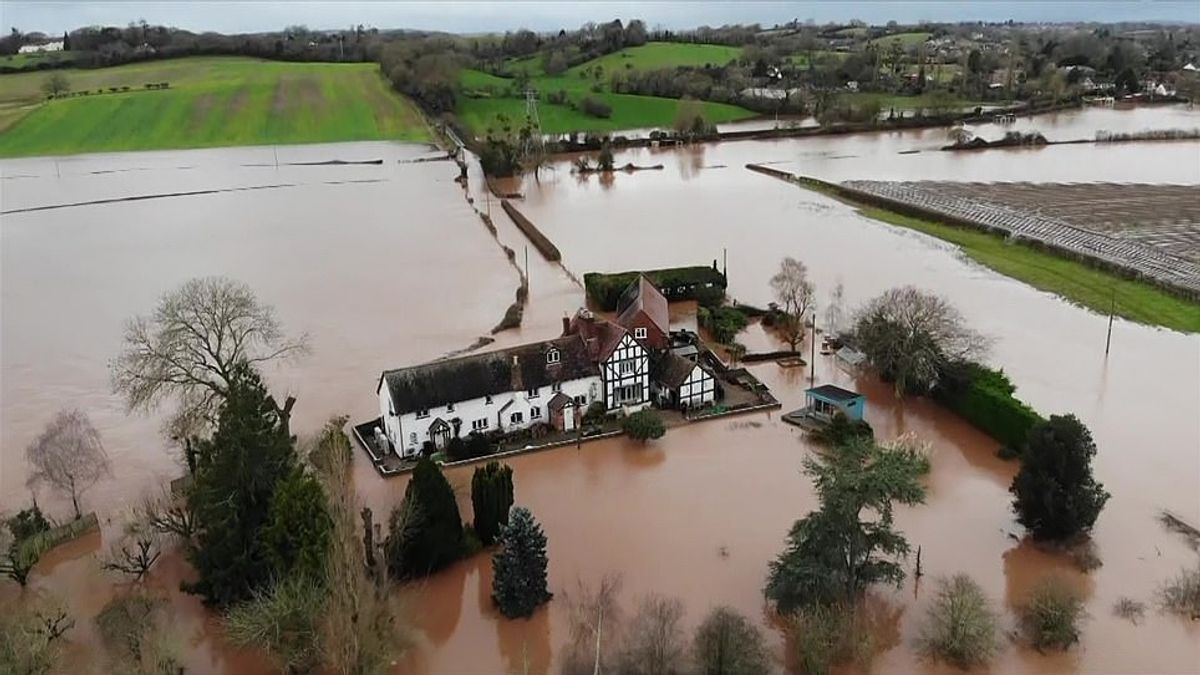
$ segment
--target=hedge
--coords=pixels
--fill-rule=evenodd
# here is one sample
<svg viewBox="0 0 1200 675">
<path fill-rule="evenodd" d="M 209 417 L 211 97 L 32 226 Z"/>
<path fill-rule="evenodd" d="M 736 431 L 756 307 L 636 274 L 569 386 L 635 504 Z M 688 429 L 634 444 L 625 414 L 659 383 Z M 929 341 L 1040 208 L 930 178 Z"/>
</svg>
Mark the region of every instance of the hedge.
<svg viewBox="0 0 1200 675">
<path fill-rule="evenodd" d="M 696 300 L 704 305 L 717 305 L 723 300 L 726 286 L 725 276 L 714 267 L 694 266 L 641 271 L 631 271 L 616 273 L 588 273 L 584 275 L 584 284 L 588 297 L 603 311 L 615 311 L 623 293 L 643 273 L 669 301 Z"/>
<path fill-rule="evenodd" d="M 733 342 L 737 334 L 747 326 L 748 320 L 745 314 L 735 307 L 721 306 L 710 308 L 701 306 L 698 310 L 697 317 L 699 325 L 709 331 L 715 340 L 720 343 L 727 344 Z"/>
<path fill-rule="evenodd" d="M 943 377 L 934 393 L 935 398 L 980 430 L 1003 444 L 1010 450 L 1019 450 L 1025 442 L 1029 430 L 1036 424 L 1045 420 L 1028 405 L 1014 396 L 1015 386 L 1001 370 L 992 369 L 977 363 L 955 363 Z"/>
</svg>

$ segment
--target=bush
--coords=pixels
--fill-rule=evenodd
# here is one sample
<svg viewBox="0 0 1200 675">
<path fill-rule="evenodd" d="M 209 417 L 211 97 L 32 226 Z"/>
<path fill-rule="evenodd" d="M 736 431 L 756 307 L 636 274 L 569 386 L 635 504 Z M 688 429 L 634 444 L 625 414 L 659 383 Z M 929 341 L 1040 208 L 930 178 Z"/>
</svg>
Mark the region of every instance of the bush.
<svg viewBox="0 0 1200 675">
<path fill-rule="evenodd" d="M 589 96 L 585 96 L 580 102 L 580 107 L 583 112 L 594 117 L 607 119 L 611 116 L 612 110 L 611 106 L 602 100 Z"/>
<path fill-rule="evenodd" d="M 587 408 L 583 416 L 584 423 L 592 423 L 601 422 L 607 415 L 607 409 L 605 405 L 602 401 L 594 401 Z"/>
<path fill-rule="evenodd" d="M 514 501 L 513 492 L 512 468 L 496 461 L 490 461 L 485 466 L 474 469 L 471 485 L 471 494 L 474 516 L 474 531 L 483 545 L 492 545 L 504 524 L 508 523 L 510 510 Z"/>
<path fill-rule="evenodd" d="M 997 630 L 997 618 L 982 590 L 970 577 L 960 574 L 941 582 L 936 598 L 927 613 L 926 624 L 921 632 L 920 645 L 925 653 L 945 660 L 963 669 L 986 663 L 998 649 Z"/>
<path fill-rule="evenodd" d="M 872 652 L 872 642 L 870 634 L 859 627 L 853 606 L 838 604 L 829 605 L 815 604 L 802 609 L 794 616 L 790 633 L 792 647 L 800 672 L 810 675 L 824 675 L 830 672 L 835 665 L 856 661 L 863 661 Z"/>
<path fill-rule="evenodd" d="M 1082 599 L 1079 594 L 1068 586 L 1064 580 L 1053 577 L 1048 577 L 1039 582 L 1023 605 L 1018 608 L 1019 625 L 1023 634 L 1030 644 L 1039 650 L 1048 648 L 1065 649 L 1078 641 L 1080 636 L 1079 624 L 1085 616 Z"/>
<path fill-rule="evenodd" d="M 625 290 L 643 274 L 658 288 L 669 301 L 696 299 L 703 306 L 716 306 L 723 300 L 726 281 L 724 277 L 715 267 L 694 266 L 651 270 L 622 272 L 609 274 L 592 272 L 584 274 L 584 284 L 589 298 L 603 311 L 615 311 Z"/>
<path fill-rule="evenodd" d="M 15 542 L 20 542 L 32 536 L 48 530 L 52 527 L 36 503 L 31 508 L 22 510 L 7 520 L 6 524 L 12 535 Z"/>
<path fill-rule="evenodd" d="M 665 426 L 660 415 L 652 410 L 643 410 L 626 416 L 622 422 L 622 428 L 629 437 L 644 442 L 662 437 L 665 433 Z"/>
<path fill-rule="evenodd" d="M 697 672 L 706 675 L 757 675 L 768 671 L 771 659 L 762 633 L 754 624 L 733 609 L 726 607 L 717 607 L 710 612 L 696 630 L 692 646 L 693 659 L 698 668 Z"/>
<path fill-rule="evenodd" d="M 1021 466 L 1009 490 L 1013 495 L 1013 509 L 1019 522 L 1038 540 L 1066 541 L 1089 531 L 1110 496 L 1093 477 L 1090 463 L 1097 449 L 1087 428 L 1072 415 L 1055 416 L 1031 429 L 1021 457 Z"/>
<path fill-rule="evenodd" d="M 864 420 L 852 421 L 840 412 L 835 414 L 829 425 L 815 433 L 814 437 L 820 442 L 832 447 L 840 446 L 857 439 L 874 440 L 873 428 Z"/>
<path fill-rule="evenodd" d="M 1176 578 L 1162 587 L 1159 592 L 1160 605 L 1166 610 L 1192 620 L 1200 619 L 1200 564 L 1195 567 L 1182 571 Z"/>
<path fill-rule="evenodd" d="M 466 437 L 455 437 L 451 439 L 446 448 L 446 456 L 451 461 L 459 461 L 487 456 L 493 452 L 493 447 L 486 437 L 477 433 L 471 433 Z"/>
<path fill-rule="evenodd" d="M 726 344 L 734 341 L 738 333 L 745 328 L 748 323 L 748 319 L 742 311 L 734 307 L 727 306 L 709 307 L 700 306 L 697 312 L 697 317 L 699 325 L 707 330 L 717 342 Z"/>
<path fill-rule="evenodd" d="M 1003 444 L 1003 448 L 1009 448 L 1002 457 L 1015 456 L 1015 450 L 1022 447 L 1032 427 L 1045 420 L 1028 405 L 1014 396 L 1015 386 L 1001 370 L 995 370 L 974 362 L 959 361 L 951 364 L 943 371 L 942 378 L 933 393 L 936 399 L 977 428 Z"/>
<path fill-rule="evenodd" d="M 1122 597 L 1114 604 L 1113 611 L 1116 616 L 1130 621 L 1135 624 L 1144 616 L 1145 608 L 1145 604 L 1139 601 L 1126 597 Z"/>
</svg>

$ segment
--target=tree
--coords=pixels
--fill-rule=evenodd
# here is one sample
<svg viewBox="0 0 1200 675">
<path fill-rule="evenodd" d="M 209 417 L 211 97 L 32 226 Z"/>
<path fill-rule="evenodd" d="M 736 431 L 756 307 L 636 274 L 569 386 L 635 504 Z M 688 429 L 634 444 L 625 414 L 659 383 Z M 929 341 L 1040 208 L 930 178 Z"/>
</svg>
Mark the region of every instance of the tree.
<svg viewBox="0 0 1200 675">
<path fill-rule="evenodd" d="M 49 97 L 56 97 L 62 94 L 66 93 L 70 90 L 69 83 L 65 75 L 60 72 L 53 72 L 47 76 L 43 83 L 42 88 L 43 92 Z"/>
<path fill-rule="evenodd" d="M 51 526 L 35 501 L 30 508 L 19 511 L 15 516 L 8 518 L 4 525 L 10 532 L 14 540 L 21 541 L 39 533 L 50 529 Z"/>
<path fill-rule="evenodd" d="M 188 499 L 195 518 L 196 537 L 188 556 L 199 576 L 198 582 L 185 586 L 186 590 L 204 595 L 206 603 L 222 608 L 251 598 L 255 592 L 266 589 L 280 571 L 272 565 L 280 551 L 273 550 L 262 536 L 272 517 L 273 503 L 278 486 L 295 471 L 297 458 L 291 439 L 283 427 L 279 412 L 271 401 L 259 377 L 247 363 L 234 368 L 218 416 L 218 426 L 212 437 L 199 443 L 197 471 Z"/>
<path fill-rule="evenodd" d="M 307 672 L 322 664 L 320 626 L 327 596 L 319 583 L 306 576 L 281 577 L 272 587 L 256 589 L 250 599 L 233 606 L 225 616 L 225 631 L 231 642 L 238 646 L 262 649 L 269 653 L 282 672 Z"/>
<path fill-rule="evenodd" d="M 923 651 L 932 656 L 944 659 L 964 670 L 986 663 L 998 649 L 998 618 L 979 585 L 967 575 L 959 574 L 947 580 L 941 580 L 933 603 L 927 611 L 925 624 L 921 632 L 920 645 Z"/>
<path fill-rule="evenodd" d="M 844 312 L 844 284 L 839 280 L 830 294 L 828 303 L 826 304 L 825 315 L 825 329 L 828 334 L 834 335 L 838 335 L 841 330 Z"/>
<path fill-rule="evenodd" d="M 1046 648 L 1066 649 L 1079 640 L 1081 631 L 1079 625 L 1086 615 L 1082 596 L 1067 584 L 1067 580 L 1054 576 L 1047 576 L 1038 582 L 1028 596 L 1017 609 L 1018 615 L 1018 626 L 1025 639 L 1039 651 Z"/>
<path fill-rule="evenodd" d="M 704 135 L 712 130 L 712 125 L 707 121 L 703 102 L 690 97 L 683 97 L 678 105 L 673 125 L 673 129 L 682 136 L 691 139 L 698 135 Z"/>
<path fill-rule="evenodd" d="M 684 613 L 683 604 L 677 599 L 652 594 L 642 599 L 637 612 L 628 625 L 622 650 L 620 672 L 629 675 L 672 675 L 684 672 L 681 665 L 684 659 L 685 646 L 681 622 Z"/>
<path fill-rule="evenodd" d="M 152 523 L 141 514 L 137 514 L 124 525 L 121 536 L 112 543 L 107 554 L 100 564 L 104 569 L 124 574 L 139 582 L 143 580 L 162 553 L 161 532 L 154 527 Z"/>
<path fill-rule="evenodd" d="M 645 443 L 649 440 L 661 438 L 665 433 L 665 425 L 660 415 L 654 411 L 648 409 L 633 413 L 625 417 L 622 422 L 622 429 L 629 437 Z"/>
<path fill-rule="evenodd" d="M 908 393 L 927 393 L 936 385 L 947 366 L 952 362 L 971 359 L 982 354 L 986 345 L 984 339 L 966 326 L 962 315 L 942 297 L 908 286 L 888 290 L 868 303 L 857 315 L 851 340 L 868 358 L 871 364 L 883 379 L 893 383 L 898 397 Z"/>
<path fill-rule="evenodd" d="M 430 458 L 422 458 L 417 463 L 400 506 L 392 512 L 385 550 L 389 572 L 395 579 L 412 579 L 432 574 L 460 558 L 463 551 L 463 532 L 461 519 L 453 490 L 437 465 Z"/>
<path fill-rule="evenodd" d="M 569 65 L 566 58 L 561 51 L 555 51 L 545 57 L 543 69 L 546 75 L 558 75 L 566 71 Z"/>
<path fill-rule="evenodd" d="M 1096 446 L 1088 429 L 1073 415 L 1053 415 L 1047 420 L 1036 424 L 1031 428 L 1021 455 L 1021 466 L 1009 490 L 1014 495 L 1013 508 L 1019 522 L 1038 540 L 1067 540 L 1077 535 L 1089 532 L 1110 496 L 1092 475 L 1091 462 L 1096 453 Z"/>
<path fill-rule="evenodd" d="M 271 502 L 269 519 L 262 531 L 261 540 L 277 578 L 287 575 L 298 575 L 318 579 L 323 575 L 331 528 L 327 501 L 320 484 L 312 474 L 297 466 L 278 484 Z"/>
<path fill-rule="evenodd" d="M 61 672 L 59 665 L 61 660 L 64 635 L 74 627 L 74 621 L 59 604 L 42 601 L 32 606 L 20 607 L 0 613 L 0 672 L 24 675 L 42 675 Z"/>
<path fill-rule="evenodd" d="M 692 648 L 693 659 L 700 675 L 753 675 L 769 672 L 771 660 L 761 630 L 734 609 L 722 606 L 714 608 L 698 626 L 693 639 Z"/>
<path fill-rule="evenodd" d="M 814 286 L 807 278 L 807 269 L 803 263 L 791 257 L 786 257 L 781 261 L 780 270 L 769 280 L 776 300 L 782 308 L 785 316 L 776 324 L 789 344 L 791 351 L 795 352 L 805 333 L 804 320 L 814 300 Z"/>
<path fill-rule="evenodd" d="M 597 162 L 597 171 L 610 172 L 614 170 L 614 157 L 609 143 L 605 142 L 602 147 Z"/>
<path fill-rule="evenodd" d="M 211 427 L 223 400 L 228 396 L 239 363 L 251 366 L 306 353 L 308 338 L 287 339 L 270 306 L 261 303 L 247 285 L 222 277 L 195 278 L 161 297 L 152 315 L 132 318 L 125 327 L 124 348 L 111 365 L 114 392 L 123 397 L 129 410 L 151 411 L 168 398 L 176 398 L 179 407 L 167 425 L 170 435 L 183 441 Z M 294 399 L 289 398 L 281 407 L 268 397 L 286 430 Z"/>
<path fill-rule="evenodd" d="M 39 546 L 35 545 L 36 539 L 31 538 L 22 540 L 16 540 L 8 529 L 0 529 L 0 549 L 3 553 L 0 559 L 0 573 L 16 582 L 23 588 L 27 585 L 29 575 L 42 553 Z"/>
<path fill-rule="evenodd" d="M 821 504 L 819 509 L 796 521 L 789 533 L 787 548 L 771 565 L 765 593 L 782 612 L 788 613 L 800 607 L 838 602 L 853 603 L 868 585 L 881 582 L 899 584 L 905 576 L 897 558 L 907 555 L 909 546 L 903 535 L 893 528 L 893 504 L 915 505 L 924 502 L 925 489 L 920 480 L 929 470 L 929 462 L 922 449 L 907 441 L 882 446 L 867 438 L 857 437 L 845 444 L 804 460 L 804 472 L 813 479 Z"/>
<path fill-rule="evenodd" d="M 60 411 L 36 440 L 26 449 L 26 457 L 32 469 L 26 481 L 29 486 L 44 484 L 71 497 L 75 519 L 81 518 L 79 497 L 101 479 L 111 476 L 111 467 L 98 432 L 84 413 L 77 409 Z"/>
<path fill-rule="evenodd" d="M 493 587 L 492 598 L 503 615 L 509 618 L 528 618 L 541 605 L 549 601 L 552 596 L 547 587 L 547 567 L 546 538 L 540 526 L 527 508 L 514 507 L 509 523 L 503 527 L 500 537 L 501 549 L 493 556 Z"/>
<path fill-rule="evenodd" d="M 493 461 L 473 471 L 471 492 L 474 517 L 473 527 L 484 547 L 493 544 L 503 525 L 509 522 L 509 511 L 513 503 L 513 493 L 512 470 L 509 466 Z"/>
<path fill-rule="evenodd" d="M 953 145 L 958 146 L 963 146 L 970 142 L 975 137 L 966 127 L 960 124 L 956 124 L 950 128 L 947 134 Z"/>
<path fill-rule="evenodd" d="M 108 602 L 94 619 L 101 642 L 108 657 L 108 671 L 144 675 L 163 675 L 182 672 L 182 666 L 164 627 L 166 603 L 162 598 L 142 592 L 137 591 L 116 596 Z"/>
<path fill-rule="evenodd" d="M 564 654 L 562 670 L 564 675 L 581 675 L 607 672 L 606 664 L 613 665 L 618 661 L 619 651 L 618 635 L 621 622 L 621 616 L 618 599 L 622 583 L 620 576 L 615 574 L 605 574 L 594 589 L 579 581 L 577 590 L 572 596 L 564 592 L 564 601 L 568 608 L 570 643 Z"/>
</svg>

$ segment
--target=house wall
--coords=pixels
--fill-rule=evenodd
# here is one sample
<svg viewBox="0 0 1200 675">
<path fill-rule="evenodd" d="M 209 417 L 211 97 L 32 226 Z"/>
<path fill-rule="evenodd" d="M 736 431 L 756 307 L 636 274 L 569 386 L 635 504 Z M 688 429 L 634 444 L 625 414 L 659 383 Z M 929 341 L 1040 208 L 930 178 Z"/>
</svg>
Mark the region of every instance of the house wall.
<svg viewBox="0 0 1200 675">
<path fill-rule="evenodd" d="M 638 342 L 633 339 L 632 334 L 626 334 L 609 359 L 602 364 L 605 406 L 611 411 L 622 407 L 640 409 L 649 403 L 651 394 L 649 378 L 649 366 L 647 352 Z M 641 396 L 633 400 L 619 400 L 618 393 L 626 386 L 641 387 Z"/>
<path fill-rule="evenodd" d="M 702 407 L 715 401 L 715 380 L 712 375 L 697 365 L 692 370 L 687 380 L 679 387 L 679 402 L 681 406 L 686 405 L 690 408 Z"/>
<path fill-rule="evenodd" d="M 636 335 L 636 328 L 646 328 L 646 338 L 638 340 L 646 349 L 662 350 L 669 349 L 669 336 L 661 330 L 657 326 L 644 311 L 639 311 L 632 316 L 625 326 L 631 335 Z"/>
<path fill-rule="evenodd" d="M 454 403 L 452 412 L 444 406 L 428 410 L 427 416 L 418 419 L 416 411 L 397 415 L 391 414 L 389 390 L 384 380 L 379 391 L 381 415 L 385 421 L 385 430 L 397 453 L 406 457 L 419 453 L 425 441 L 430 440 L 429 426 L 439 418 L 452 425 L 453 418 L 460 418 L 459 436 L 465 436 L 474 430 L 472 422 L 485 418 L 488 425 L 479 431 L 512 431 L 526 428 L 537 422 L 551 423 L 547 405 L 554 392 L 551 386 L 540 387 L 537 396 L 531 398 L 527 391 L 501 393 L 493 396 L 490 404 L 484 397 Z M 561 392 L 573 398 L 583 396 L 585 407 L 602 396 L 601 378 L 592 376 L 561 383 Z M 511 423 L 511 414 L 520 412 L 522 418 L 519 423 Z M 535 407 L 541 415 L 535 419 L 530 414 Z"/>
</svg>

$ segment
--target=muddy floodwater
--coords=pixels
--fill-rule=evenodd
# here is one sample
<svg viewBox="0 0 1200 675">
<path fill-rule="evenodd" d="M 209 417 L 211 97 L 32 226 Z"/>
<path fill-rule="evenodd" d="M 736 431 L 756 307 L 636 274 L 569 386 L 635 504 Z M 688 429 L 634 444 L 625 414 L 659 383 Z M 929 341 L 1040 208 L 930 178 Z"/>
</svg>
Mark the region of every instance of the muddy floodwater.
<svg viewBox="0 0 1200 675">
<path fill-rule="evenodd" d="M 1200 337 L 1115 321 L 1110 355 L 1103 354 L 1107 319 L 964 260 L 946 243 L 866 219 L 844 204 L 743 169 L 746 162 L 772 162 L 789 171 L 831 179 L 1200 183 L 1200 143 L 1186 141 L 941 154 L 944 129 L 796 140 L 760 141 L 617 153 L 617 163 L 665 164 L 665 170 L 578 178 L 564 161 L 512 187 L 526 195 L 519 206 L 563 251 L 563 266 L 547 263 L 529 247 L 530 302 L 522 328 L 496 336 L 500 345 L 548 337 L 583 300 L 582 273 L 728 261 L 731 297 L 759 305 L 770 301 L 768 280 L 784 254 L 804 260 L 817 287 L 819 314 L 833 285 L 843 282 L 848 309 L 893 285 L 912 284 L 945 294 L 992 343 L 988 361 L 1008 372 L 1022 397 L 1043 413 L 1074 412 L 1091 428 L 1099 448 L 1094 470 L 1113 496 L 1094 530 L 1102 567 L 1087 575 L 1021 541 L 1006 492 L 1016 467 L 993 457 L 996 443 L 926 401 L 897 401 L 886 384 L 846 374 L 818 355 L 815 380 L 856 388 L 868 395 L 867 418 L 884 439 L 911 432 L 930 443 L 934 454 L 927 504 L 897 513 L 899 527 L 923 550 L 924 581 L 875 592 L 875 603 L 889 613 L 873 672 L 939 672 L 912 649 L 936 577 L 965 571 L 978 580 L 1012 627 L 1012 608 L 1044 572 L 1059 571 L 1085 594 L 1089 616 L 1080 645 L 1065 654 L 1042 655 L 1006 642 L 990 670 L 1007 673 L 1194 673 L 1200 671 L 1200 626 L 1151 610 L 1138 626 L 1112 616 L 1112 604 L 1124 595 L 1153 604 L 1155 589 L 1197 556 L 1155 520 L 1161 508 L 1200 523 Z M 311 334 L 313 355 L 268 372 L 271 387 L 296 394 L 298 430 L 311 432 L 333 413 L 373 416 L 373 387 L 381 369 L 432 359 L 485 335 L 511 301 L 518 275 L 472 209 L 493 212 L 500 242 L 524 255 L 525 242 L 471 172 L 468 204 L 451 163 L 407 163 L 430 150 L 386 143 L 107 155 L 0 162 L 0 211 L 190 191 L 204 194 L 7 213 L 0 228 L 0 509 L 13 510 L 27 501 L 23 449 L 59 406 L 78 406 L 92 414 L 112 456 L 115 478 L 87 493 L 86 504 L 108 515 L 181 470 L 151 417 L 128 416 L 109 392 L 106 365 L 118 350 L 123 320 L 151 308 L 158 295 L 192 276 L 221 273 L 248 282 L 291 331 Z M 765 626 L 783 672 L 786 649 L 761 600 L 767 564 L 779 552 L 790 524 L 817 504 L 799 463 L 812 446 L 774 413 L 759 413 L 677 428 L 647 447 L 617 439 L 512 458 L 517 503 L 531 508 L 548 534 L 552 602 L 528 621 L 503 621 L 490 606 L 490 560 L 480 555 L 407 590 L 409 614 L 422 635 L 396 673 L 552 673 L 568 636 L 563 593 L 612 571 L 622 573 L 625 610 L 650 591 L 682 599 L 689 631 L 712 605 L 731 604 Z M 65 597 L 80 617 L 91 617 L 115 591 L 94 562 L 114 525 L 55 552 L 35 571 L 32 586 Z M 1051 139 L 1090 138 L 1098 131 L 1200 126 L 1200 113 L 1178 108 L 1068 112 L 1031 122 Z M 192 669 L 205 673 L 269 672 L 260 655 L 231 651 L 195 598 L 172 592 Z M 751 367 L 789 409 L 800 405 L 810 372 L 767 363 Z M 360 460 L 355 477 L 361 496 L 379 513 L 400 500 L 405 479 L 381 480 Z M 151 584 L 171 591 L 189 570 L 175 555 L 160 562 Z M 290 161 L 384 158 L 380 166 L 289 166 Z M 469 467 L 449 471 L 469 518 Z M 774 339 L 753 325 L 740 339 L 753 350 L 772 348 Z M 79 660 L 94 639 L 83 620 L 74 635 Z M 67 506 L 46 495 L 39 500 L 60 515 Z M 0 602 L 19 595 L 6 583 Z"/>
</svg>

